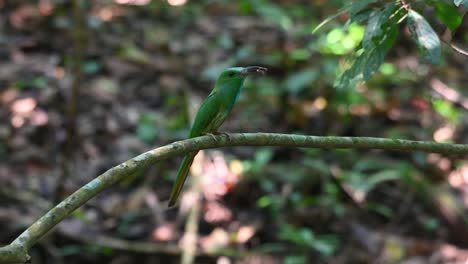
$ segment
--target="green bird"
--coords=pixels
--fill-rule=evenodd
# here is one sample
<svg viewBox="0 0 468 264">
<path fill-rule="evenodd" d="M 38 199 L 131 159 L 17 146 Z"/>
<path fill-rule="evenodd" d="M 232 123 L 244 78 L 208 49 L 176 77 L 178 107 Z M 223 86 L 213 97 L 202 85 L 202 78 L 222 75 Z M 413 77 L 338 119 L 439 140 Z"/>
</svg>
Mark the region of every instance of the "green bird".
<svg viewBox="0 0 468 264">
<path fill-rule="evenodd" d="M 218 129 L 225 120 L 233 108 L 238 98 L 245 79 L 249 74 L 266 74 L 267 68 L 256 66 L 249 66 L 247 67 L 235 67 L 224 70 L 218 78 L 214 88 L 207 98 L 200 107 L 195 118 L 194 122 L 190 131 L 189 138 L 192 138 L 208 134 L 213 134 L 217 133 Z M 179 169 L 178 174 L 170 195 L 168 206 L 171 207 L 176 203 L 189 172 L 190 167 L 198 151 L 194 151 L 185 156 Z"/>
</svg>

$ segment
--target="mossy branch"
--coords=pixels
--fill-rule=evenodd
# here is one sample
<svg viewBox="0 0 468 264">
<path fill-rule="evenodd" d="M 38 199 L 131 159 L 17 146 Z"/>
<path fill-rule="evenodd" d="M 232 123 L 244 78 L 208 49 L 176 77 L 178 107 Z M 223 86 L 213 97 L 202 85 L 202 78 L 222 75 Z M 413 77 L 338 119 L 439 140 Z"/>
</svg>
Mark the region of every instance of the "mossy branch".
<svg viewBox="0 0 468 264">
<path fill-rule="evenodd" d="M 157 162 L 170 157 L 191 152 L 196 150 L 230 146 L 275 146 L 334 149 L 339 148 L 362 149 L 377 149 L 401 151 L 418 151 L 456 155 L 468 155 L 468 145 L 394 139 L 390 139 L 363 137 L 325 137 L 266 133 L 241 133 L 239 134 L 229 134 L 213 136 L 204 136 L 175 142 L 146 152 L 108 170 L 78 190 L 49 211 L 26 230 L 9 245 L 0 248 L 0 263 L 19 263 L 26 262 L 29 258 L 27 251 L 50 230 L 76 209 L 108 187 L 137 171 L 144 169 Z"/>
</svg>

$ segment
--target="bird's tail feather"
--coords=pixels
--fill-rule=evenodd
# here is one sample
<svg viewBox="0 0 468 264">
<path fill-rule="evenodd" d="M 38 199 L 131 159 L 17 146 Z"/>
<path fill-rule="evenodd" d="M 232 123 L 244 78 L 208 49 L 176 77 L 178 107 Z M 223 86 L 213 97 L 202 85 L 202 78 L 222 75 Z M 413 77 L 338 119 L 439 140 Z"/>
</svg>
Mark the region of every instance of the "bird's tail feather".
<svg viewBox="0 0 468 264">
<path fill-rule="evenodd" d="M 177 177 L 169 198 L 168 206 L 170 207 L 174 205 L 177 201 L 189 172 L 193 161 L 198 152 L 197 150 L 196 152 L 192 152 L 185 156 L 179 169 Z"/>
</svg>

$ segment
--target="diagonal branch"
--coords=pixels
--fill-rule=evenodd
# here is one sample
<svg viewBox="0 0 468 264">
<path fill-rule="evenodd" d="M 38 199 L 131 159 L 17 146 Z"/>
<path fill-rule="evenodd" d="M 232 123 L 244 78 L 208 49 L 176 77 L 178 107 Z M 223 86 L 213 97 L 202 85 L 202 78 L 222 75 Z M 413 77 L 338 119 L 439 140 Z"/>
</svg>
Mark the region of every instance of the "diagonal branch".
<svg viewBox="0 0 468 264">
<path fill-rule="evenodd" d="M 363 137 L 324 137 L 267 133 L 241 133 L 212 136 L 204 136 L 175 142 L 146 152 L 108 170 L 78 190 L 49 211 L 26 230 L 9 245 L 0 248 L 0 263 L 12 263 L 25 262 L 30 258 L 27 251 L 50 230 L 76 209 L 111 185 L 139 170 L 145 169 L 157 162 L 164 159 L 202 149 L 231 146 L 276 146 L 332 149 L 337 148 L 368 149 L 378 149 L 400 151 L 418 151 L 458 155 L 468 155 L 468 145 L 406 140 Z"/>
</svg>

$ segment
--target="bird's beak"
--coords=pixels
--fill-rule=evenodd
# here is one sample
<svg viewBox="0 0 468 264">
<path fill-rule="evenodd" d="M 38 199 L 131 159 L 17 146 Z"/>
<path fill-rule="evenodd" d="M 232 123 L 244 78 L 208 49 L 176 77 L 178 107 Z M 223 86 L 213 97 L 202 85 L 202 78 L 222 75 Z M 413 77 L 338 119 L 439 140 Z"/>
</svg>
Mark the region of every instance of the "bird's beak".
<svg viewBox="0 0 468 264">
<path fill-rule="evenodd" d="M 249 66 L 247 67 L 246 67 L 241 70 L 241 74 L 245 76 L 249 75 L 250 74 L 260 74 L 264 75 L 267 71 L 267 68 L 262 67 L 258 66 Z"/>
</svg>

